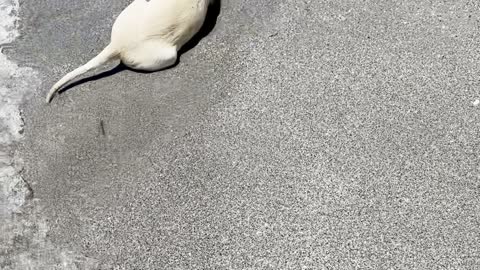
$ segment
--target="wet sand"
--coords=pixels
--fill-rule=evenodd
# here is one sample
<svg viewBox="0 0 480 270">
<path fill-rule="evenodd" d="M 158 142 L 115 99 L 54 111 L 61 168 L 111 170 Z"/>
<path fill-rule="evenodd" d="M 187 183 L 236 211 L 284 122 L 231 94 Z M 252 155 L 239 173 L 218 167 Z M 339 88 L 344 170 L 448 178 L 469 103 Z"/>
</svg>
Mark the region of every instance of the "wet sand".
<svg viewBox="0 0 480 270">
<path fill-rule="evenodd" d="M 126 70 L 75 86 L 56 97 L 49 106 L 43 102 L 49 87 L 66 72 L 86 62 L 107 44 L 113 19 L 129 1 L 22 1 L 22 36 L 8 52 L 17 62 L 36 68 L 43 79 L 42 87 L 25 106 L 25 140 L 20 149 L 25 162 L 24 177 L 31 185 L 49 227 L 48 238 L 53 244 L 97 260 L 103 268 L 128 269 L 440 269 L 475 269 L 480 267 L 479 187 L 480 107 L 473 105 L 480 95 L 479 6 L 471 1 L 320 1 L 224 1 L 215 28 L 182 56 L 177 67 L 158 73 L 144 74 Z"/>
</svg>

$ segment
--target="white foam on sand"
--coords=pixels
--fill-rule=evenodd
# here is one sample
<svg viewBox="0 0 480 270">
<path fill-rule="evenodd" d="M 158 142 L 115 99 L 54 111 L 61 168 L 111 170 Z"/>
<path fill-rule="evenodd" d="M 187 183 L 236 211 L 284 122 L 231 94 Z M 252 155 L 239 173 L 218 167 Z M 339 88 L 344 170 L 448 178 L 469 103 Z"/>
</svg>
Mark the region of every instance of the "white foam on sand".
<svg viewBox="0 0 480 270">
<path fill-rule="evenodd" d="M 96 269 L 96 262 L 62 248 L 55 247 L 47 238 L 48 226 L 35 204 L 35 200 L 31 200 L 33 195 L 29 186 L 22 178 L 20 174 L 22 167 L 22 160 L 15 155 L 15 145 L 22 140 L 23 126 L 22 113 L 19 106 L 31 96 L 40 84 L 40 80 L 37 72 L 31 68 L 25 67 L 20 67 L 6 57 L 1 48 L 15 40 L 19 34 L 17 28 L 19 5 L 18 0 L 0 0 L 0 268 L 5 270 L 10 269 L 20 270 L 25 269 Z"/>
<path fill-rule="evenodd" d="M 0 189 L 0 220 L 4 220 L 13 213 L 17 212 L 19 208 L 24 204 L 25 200 L 29 195 L 28 187 L 22 185 L 23 182 L 18 173 L 18 166 L 20 162 L 14 160 L 13 154 L 13 145 L 22 139 L 22 131 L 23 123 L 19 106 L 33 91 L 32 86 L 38 85 L 39 81 L 36 72 L 29 68 L 20 68 L 13 62 L 8 60 L 6 56 L 0 51 Z M 18 35 L 16 28 L 16 14 L 18 10 L 18 2 L 14 0 L 0 0 L 0 47 L 13 41 Z"/>
</svg>

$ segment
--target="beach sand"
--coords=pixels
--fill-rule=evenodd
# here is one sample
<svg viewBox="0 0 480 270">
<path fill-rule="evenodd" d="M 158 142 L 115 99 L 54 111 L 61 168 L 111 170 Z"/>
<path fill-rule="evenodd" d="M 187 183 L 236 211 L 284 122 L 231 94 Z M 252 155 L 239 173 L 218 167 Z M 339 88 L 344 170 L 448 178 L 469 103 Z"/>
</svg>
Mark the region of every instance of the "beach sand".
<svg viewBox="0 0 480 270">
<path fill-rule="evenodd" d="M 105 269 L 480 269 L 480 215 L 479 176 L 480 119 L 479 107 L 473 105 L 480 95 L 479 7 L 474 0 L 434 1 L 421 0 L 389 1 L 287 1 L 224 0 L 215 28 L 193 48 L 182 55 L 178 66 L 162 72 L 146 74 L 124 71 L 80 84 L 57 96 L 49 106 L 43 102 L 50 85 L 70 70 L 88 61 L 107 44 L 113 20 L 129 1 L 80 0 L 76 1 L 21 1 L 21 36 L 6 53 L 20 66 L 33 67 L 42 81 L 24 107 L 24 139 L 16 150 L 24 162 L 22 176 L 33 189 L 39 215 L 45 219 L 45 239 L 57 254 L 66 252 L 82 262 L 93 260 Z M 113 62 L 103 70 L 115 67 Z"/>
</svg>

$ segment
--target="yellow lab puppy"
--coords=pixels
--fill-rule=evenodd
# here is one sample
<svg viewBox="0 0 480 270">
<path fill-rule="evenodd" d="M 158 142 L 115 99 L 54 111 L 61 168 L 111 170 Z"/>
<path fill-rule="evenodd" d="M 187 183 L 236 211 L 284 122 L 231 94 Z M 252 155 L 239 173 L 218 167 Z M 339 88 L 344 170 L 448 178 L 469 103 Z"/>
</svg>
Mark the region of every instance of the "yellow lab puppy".
<svg viewBox="0 0 480 270">
<path fill-rule="evenodd" d="M 134 69 L 146 71 L 157 71 L 171 66 L 176 62 L 178 50 L 194 36 L 203 25 L 209 4 L 213 0 L 134 0 L 117 18 L 112 28 L 111 42 L 101 53 L 84 65 L 67 74 L 54 85 L 49 92 L 46 99 L 48 104 L 60 88 L 79 76 L 112 60 L 117 59 L 121 61 L 127 66 Z"/>
</svg>

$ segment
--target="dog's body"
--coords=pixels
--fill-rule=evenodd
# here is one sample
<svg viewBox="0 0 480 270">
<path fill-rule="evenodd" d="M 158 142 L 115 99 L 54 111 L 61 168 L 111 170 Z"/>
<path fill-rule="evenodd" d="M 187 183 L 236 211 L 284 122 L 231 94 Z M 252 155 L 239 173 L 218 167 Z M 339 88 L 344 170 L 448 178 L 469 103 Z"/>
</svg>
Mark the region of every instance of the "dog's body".
<svg viewBox="0 0 480 270">
<path fill-rule="evenodd" d="M 129 67 L 137 70 L 148 71 L 157 71 L 171 66 L 176 63 L 178 50 L 194 36 L 203 25 L 209 4 L 212 0 L 134 0 L 117 18 L 112 28 L 111 42 L 101 53 L 84 65 L 67 74 L 52 87 L 47 97 L 47 102 L 50 102 L 55 93 L 63 86 L 79 76 L 112 60 L 117 59 Z"/>
</svg>

